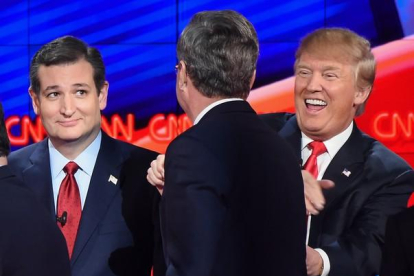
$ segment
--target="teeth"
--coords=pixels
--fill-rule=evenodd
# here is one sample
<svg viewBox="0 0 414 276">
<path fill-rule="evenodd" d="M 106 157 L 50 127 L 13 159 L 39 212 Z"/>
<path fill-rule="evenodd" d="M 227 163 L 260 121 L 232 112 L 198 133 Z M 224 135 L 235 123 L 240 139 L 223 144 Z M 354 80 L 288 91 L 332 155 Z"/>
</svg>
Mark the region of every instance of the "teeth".
<svg viewBox="0 0 414 276">
<path fill-rule="evenodd" d="M 322 106 L 326 106 L 327 105 L 325 101 L 316 99 L 306 99 L 305 102 L 307 104 Z"/>
</svg>

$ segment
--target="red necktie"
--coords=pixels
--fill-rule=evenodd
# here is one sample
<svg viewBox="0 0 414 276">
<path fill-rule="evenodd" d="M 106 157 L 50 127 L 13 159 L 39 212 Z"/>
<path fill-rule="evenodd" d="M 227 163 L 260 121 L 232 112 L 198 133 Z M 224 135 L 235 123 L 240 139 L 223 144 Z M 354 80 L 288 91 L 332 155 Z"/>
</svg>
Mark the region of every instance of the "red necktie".
<svg viewBox="0 0 414 276">
<path fill-rule="evenodd" d="M 81 216 L 81 205 L 79 189 L 76 180 L 74 176 L 79 167 L 76 163 L 71 161 L 62 169 L 66 174 L 61 184 L 59 191 L 57 207 L 57 217 L 58 225 L 62 232 L 65 237 L 67 245 L 70 259 L 71 258 Z"/>
<path fill-rule="evenodd" d="M 310 156 L 306 162 L 304 166 L 304 169 L 311 173 L 314 176 L 315 180 L 318 176 L 318 174 L 317 157 L 320 155 L 326 152 L 327 150 L 323 142 L 318 141 L 314 141 L 310 143 L 309 142 L 308 146 L 312 151 Z"/>
</svg>

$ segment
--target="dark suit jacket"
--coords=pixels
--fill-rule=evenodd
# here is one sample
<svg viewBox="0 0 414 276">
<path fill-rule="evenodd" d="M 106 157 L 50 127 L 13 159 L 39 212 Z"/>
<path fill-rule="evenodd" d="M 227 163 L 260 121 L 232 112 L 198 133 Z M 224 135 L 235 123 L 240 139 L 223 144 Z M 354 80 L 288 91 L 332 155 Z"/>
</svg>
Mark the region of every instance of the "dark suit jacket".
<svg viewBox="0 0 414 276">
<path fill-rule="evenodd" d="M 51 221 L 45 208 L 39 203 L 31 192 L 26 188 L 22 184 L 11 172 L 7 166 L 0 167 L 0 220 L 1 224 L 0 237 L 0 275 L 9 276 L 70 276 L 70 267 L 66 245 L 64 238 L 54 222 Z"/>
<path fill-rule="evenodd" d="M 305 258 L 306 253 L 305 242 L 305 213 L 303 187 L 299 166 L 286 143 L 260 120 L 246 101 L 233 101 L 218 105 L 208 112 L 200 122 L 176 138 L 167 149 L 165 164 L 165 187 L 161 203 L 161 221 L 168 276 L 243 276 L 306 275 Z"/>
<path fill-rule="evenodd" d="M 396 215 L 390 217 L 387 222 L 384 251 L 380 276 L 414 276 L 414 206 Z"/>
<path fill-rule="evenodd" d="M 149 275 L 154 261 L 156 265 L 156 275 L 163 274 L 162 268 L 163 264 L 162 249 L 160 242 L 157 207 L 158 193 L 146 180 L 146 172 L 151 161 L 156 157 L 156 153 L 113 139 L 103 132 L 101 146 L 96 162 L 83 211 L 71 263 L 73 276 Z M 48 209 L 51 220 L 55 220 L 55 214 L 47 139 L 19 150 L 10 155 L 9 163 L 18 177 L 22 179 L 25 184 L 33 190 L 37 197 Z M 109 181 L 110 174 L 119 180 L 116 185 Z M 154 249 L 155 255 L 153 260 Z"/>
<path fill-rule="evenodd" d="M 414 189 L 414 173 L 407 163 L 376 140 L 361 132 L 354 123 L 352 134 L 330 163 L 322 178 L 335 181 L 335 188 L 323 191 L 326 199 L 325 209 L 317 216 L 312 216 L 309 242 L 309 246 L 323 249 L 327 254 L 330 260 L 331 268 L 329 276 L 352 276 L 356 275 L 365 276 L 375 275 L 379 273 L 382 246 L 384 242 L 385 225 L 387 217 L 404 209 L 409 196 Z M 301 133 L 294 115 L 280 113 L 262 115 L 262 119 L 275 128 L 283 138 L 290 143 L 299 161 L 301 157 Z M 348 170 L 351 173 L 347 176 L 344 170 Z"/>
</svg>

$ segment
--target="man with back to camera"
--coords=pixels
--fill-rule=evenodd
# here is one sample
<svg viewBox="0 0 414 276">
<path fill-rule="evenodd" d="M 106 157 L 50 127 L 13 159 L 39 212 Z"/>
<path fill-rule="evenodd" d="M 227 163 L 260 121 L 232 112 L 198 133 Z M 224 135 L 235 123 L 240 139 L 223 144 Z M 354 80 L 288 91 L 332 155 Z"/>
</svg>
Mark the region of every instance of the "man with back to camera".
<svg viewBox="0 0 414 276">
<path fill-rule="evenodd" d="M 7 156 L 10 151 L 10 144 L 4 120 L 4 112 L 0 102 L 0 219 L 1 223 L 0 240 L 0 275 L 15 276 L 70 276 L 70 267 L 67 250 L 64 238 L 48 215 L 45 208 L 38 202 L 32 192 L 23 186 L 23 185 L 11 172 L 7 164 Z"/>
<path fill-rule="evenodd" d="M 327 28 L 314 31 L 303 39 L 296 54 L 295 71 L 295 100 L 296 114 L 279 113 L 262 115 L 262 119 L 279 132 L 291 145 L 304 167 L 312 171 L 317 179 L 329 179 L 335 182 L 335 189 L 321 191 L 319 184 L 330 186 L 325 182 L 316 182 L 308 171 L 303 171 L 307 211 L 318 216 L 312 216 L 308 221 L 310 229 L 307 251 L 307 263 L 308 275 L 351 276 L 356 275 L 367 276 L 379 274 L 381 253 L 384 242 L 385 223 L 388 216 L 403 210 L 410 195 L 414 188 L 414 173 L 409 165 L 374 139 L 361 132 L 353 121 L 354 117 L 361 114 L 371 91 L 375 77 L 375 61 L 368 41 L 349 30 L 337 28 Z M 159 156 L 148 171 L 148 180 L 162 192 L 163 184 L 163 156 Z M 314 141 L 321 142 L 316 144 L 322 151 L 319 156 L 314 155 L 309 144 Z"/>
<path fill-rule="evenodd" d="M 292 146 L 298 158 L 306 169 L 308 159 L 317 161 L 316 179 L 328 179 L 335 182 L 335 188 L 323 191 L 326 202 L 324 208 L 318 215 L 311 218 L 307 256 L 308 275 L 348 276 L 353 275 L 369 276 L 378 275 L 384 238 L 385 224 L 388 216 L 405 208 L 407 200 L 414 188 L 414 173 L 407 163 L 376 140 L 361 132 L 354 121 L 354 117 L 362 113 L 373 86 L 376 64 L 368 41 L 350 30 L 338 28 L 327 28 L 317 30 L 307 35 L 301 42 L 296 54 L 295 71 L 295 102 L 296 114 L 271 114 L 263 115 L 263 119 L 276 129 Z M 314 155 L 319 150 L 319 156 Z"/>
<path fill-rule="evenodd" d="M 36 195 L 39 201 L 43 203 L 65 236 L 71 262 L 72 276 L 149 275 L 153 264 L 155 275 L 163 275 L 163 259 L 159 232 L 157 204 L 159 196 L 155 189 L 150 188 L 145 178 L 147 164 L 154 158 L 155 153 L 111 138 L 101 130 L 101 112 L 106 106 L 109 85 L 105 78 L 105 68 L 101 55 L 97 49 L 90 47 L 80 40 L 70 36 L 64 36 L 44 45 L 33 57 L 30 68 L 30 78 L 31 84 L 29 91 L 35 113 L 40 116 L 43 125 L 48 135 L 47 139 L 19 150 L 10 155 L 10 166 L 16 174 Z"/>
<path fill-rule="evenodd" d="M 305 275 L 305 211 L 302 181 L 298 164 L 286 143 L 274 132 L 264 124 L 246 101 L 254 80 L 259 49 L 256 32 L 251 23 L 239 13 L 227 10 L 201 12 L 196 14 L 184 30 L 177 45 L 177 56 L 179 61 L 177 66 L 176 89 L 178 102 L 195 125 L 176 138 L 167 149 L 165 164 L 165 189 L 161 203 L 161 221 L 168 276 L 183 275 L 224 275 L 228 276 L 259 275 L 263 276 L 284 275 Z"/>
</svg>

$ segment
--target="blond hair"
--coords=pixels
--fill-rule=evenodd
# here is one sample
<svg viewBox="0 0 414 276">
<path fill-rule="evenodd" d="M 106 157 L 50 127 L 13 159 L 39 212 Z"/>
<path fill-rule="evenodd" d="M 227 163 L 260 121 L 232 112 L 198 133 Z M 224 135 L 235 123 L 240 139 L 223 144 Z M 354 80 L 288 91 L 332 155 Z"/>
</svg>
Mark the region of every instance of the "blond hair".
<svg viewBox="0 0 414 276">
<path fill-rule="evenodd" d="M 369 41 L 350 30 L 342 28 L 321 28 L 307 35 L 302 39 L 299 47 L 296 53 L 295 70 L 301 56 L 304 52 L 311 53 L 315 53 L 325 55 L 334 54 L 338 54 L 340 55 L 335 57 L 341 59 L 345 62 L 349 62 L 354 66 L 355 78 L 355 84 L 358 90 L 362 90 L 369 89 L 369 93 L 372 91 L 376 70 L 376 62 L 371 50 L 371 46 Z M 356 115 L 362 114 L 365 108 L 366 101 L 357 108 Z"/>
</svg>

